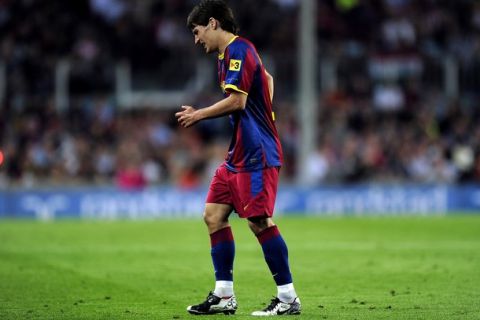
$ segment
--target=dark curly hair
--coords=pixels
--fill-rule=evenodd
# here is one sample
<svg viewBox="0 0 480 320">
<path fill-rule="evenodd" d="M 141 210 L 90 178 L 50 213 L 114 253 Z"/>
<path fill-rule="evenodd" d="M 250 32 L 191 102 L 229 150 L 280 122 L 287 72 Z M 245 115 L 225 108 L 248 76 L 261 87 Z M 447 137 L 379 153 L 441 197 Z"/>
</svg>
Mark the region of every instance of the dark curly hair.
<svg viewBox="0 0 480 320">
<path fill-rule="evenodd" d="M 193 8 L 189 15 L 187 19 L 187 26 L 190 30 L 194 29 L 196 25 L 207 26 L 210 18 L 213 18 L 219 21 L 221 28 L 226 31 L 227 31 L 237 35 L 238 29 L 233 13 L 231 9 L 224 1 L 220 0 L 203 0 Z"/>
</svg>

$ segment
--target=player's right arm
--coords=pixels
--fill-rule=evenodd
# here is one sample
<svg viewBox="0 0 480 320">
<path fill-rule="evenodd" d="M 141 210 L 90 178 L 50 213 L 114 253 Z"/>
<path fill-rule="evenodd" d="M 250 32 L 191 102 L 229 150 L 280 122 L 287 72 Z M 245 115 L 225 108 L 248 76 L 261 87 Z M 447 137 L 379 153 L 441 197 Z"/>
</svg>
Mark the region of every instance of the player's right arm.
<svg viewBox="0 0 480 320">
<path fill-rule="evenodd" d="M 177 121 L 184 127 L 189 127 L 202 120 L 207 119 L 219 117 L 236 111 L 245 109 L 247 97 L 247 95 L 243 93 L 235 91 L 231 91 L 230 95 L 227 97 L 208 107 L 200 109 L 196 109 L 190 106 L 182 106 L 183 111 L 178 112 L 176 113 Z"/>
<path fill-rule="evenodd" d="M 267 79 L 269 92 L 271 101 L 273 101 L 274 89 L 274 83 L 273 76 L 271 74 L 270 75 L 266 69 L 265 68 L 265 72 Z"/>
</svg>

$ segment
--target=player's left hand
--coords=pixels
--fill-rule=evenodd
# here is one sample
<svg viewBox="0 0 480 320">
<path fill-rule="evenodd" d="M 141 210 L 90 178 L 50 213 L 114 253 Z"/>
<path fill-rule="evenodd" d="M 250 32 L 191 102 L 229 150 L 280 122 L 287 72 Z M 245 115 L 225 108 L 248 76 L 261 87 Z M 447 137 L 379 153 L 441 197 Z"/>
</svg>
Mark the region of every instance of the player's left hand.
<svg viewBox="0 0 480 320">
<path fill-rule="evenodd" d="M 196 109 L 190 106 L 182 106 L 183 111 L 177 112 L 175 115 L 177 119 L 181 126 L 187 128 L 193 125 L 200 120 L 198 118 L 196 115 Z"/>
</svg>

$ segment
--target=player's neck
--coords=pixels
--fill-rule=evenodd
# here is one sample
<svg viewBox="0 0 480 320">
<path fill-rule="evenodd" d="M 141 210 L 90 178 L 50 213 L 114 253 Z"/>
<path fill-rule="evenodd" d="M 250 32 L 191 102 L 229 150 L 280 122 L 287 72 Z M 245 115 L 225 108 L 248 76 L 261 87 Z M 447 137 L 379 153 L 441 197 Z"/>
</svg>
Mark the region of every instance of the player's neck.
<svg viewBox="0 0 480 320">
<path fill-rule="evenodd" d="M 220 37 L 218 53 L 221 55 L 225 53 L 226 48 L 232 41 L 236 36 L 232 33 L 225 31 L 224 33 L 223 31 Z"/>
</svg>

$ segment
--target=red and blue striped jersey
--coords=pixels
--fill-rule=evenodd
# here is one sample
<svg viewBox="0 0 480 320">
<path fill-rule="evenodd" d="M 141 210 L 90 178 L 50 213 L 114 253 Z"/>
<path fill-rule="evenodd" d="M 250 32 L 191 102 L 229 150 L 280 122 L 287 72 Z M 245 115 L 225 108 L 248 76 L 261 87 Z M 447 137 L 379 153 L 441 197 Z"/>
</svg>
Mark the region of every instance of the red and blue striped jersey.
<svg viewBox="0 0 480 320">
<path fill-rule="evenodd" d="M 224 53 L 218 56 L 218 72 L 220 84 L 226 98 L 233 90 L 248 95 L 245 109 L 234 112 L 229 116 L 234 130 L 226 159 L 226 165 L 229 170 L 237 172 L 253 171 L 269 167 L 278 167 L 282 165 L 283 159 L 283 153 L 274 120 L 274 116 L 265 69 L 253 44 L 244 38 L 235 37 L 229 43 Z"/>
</svg>

